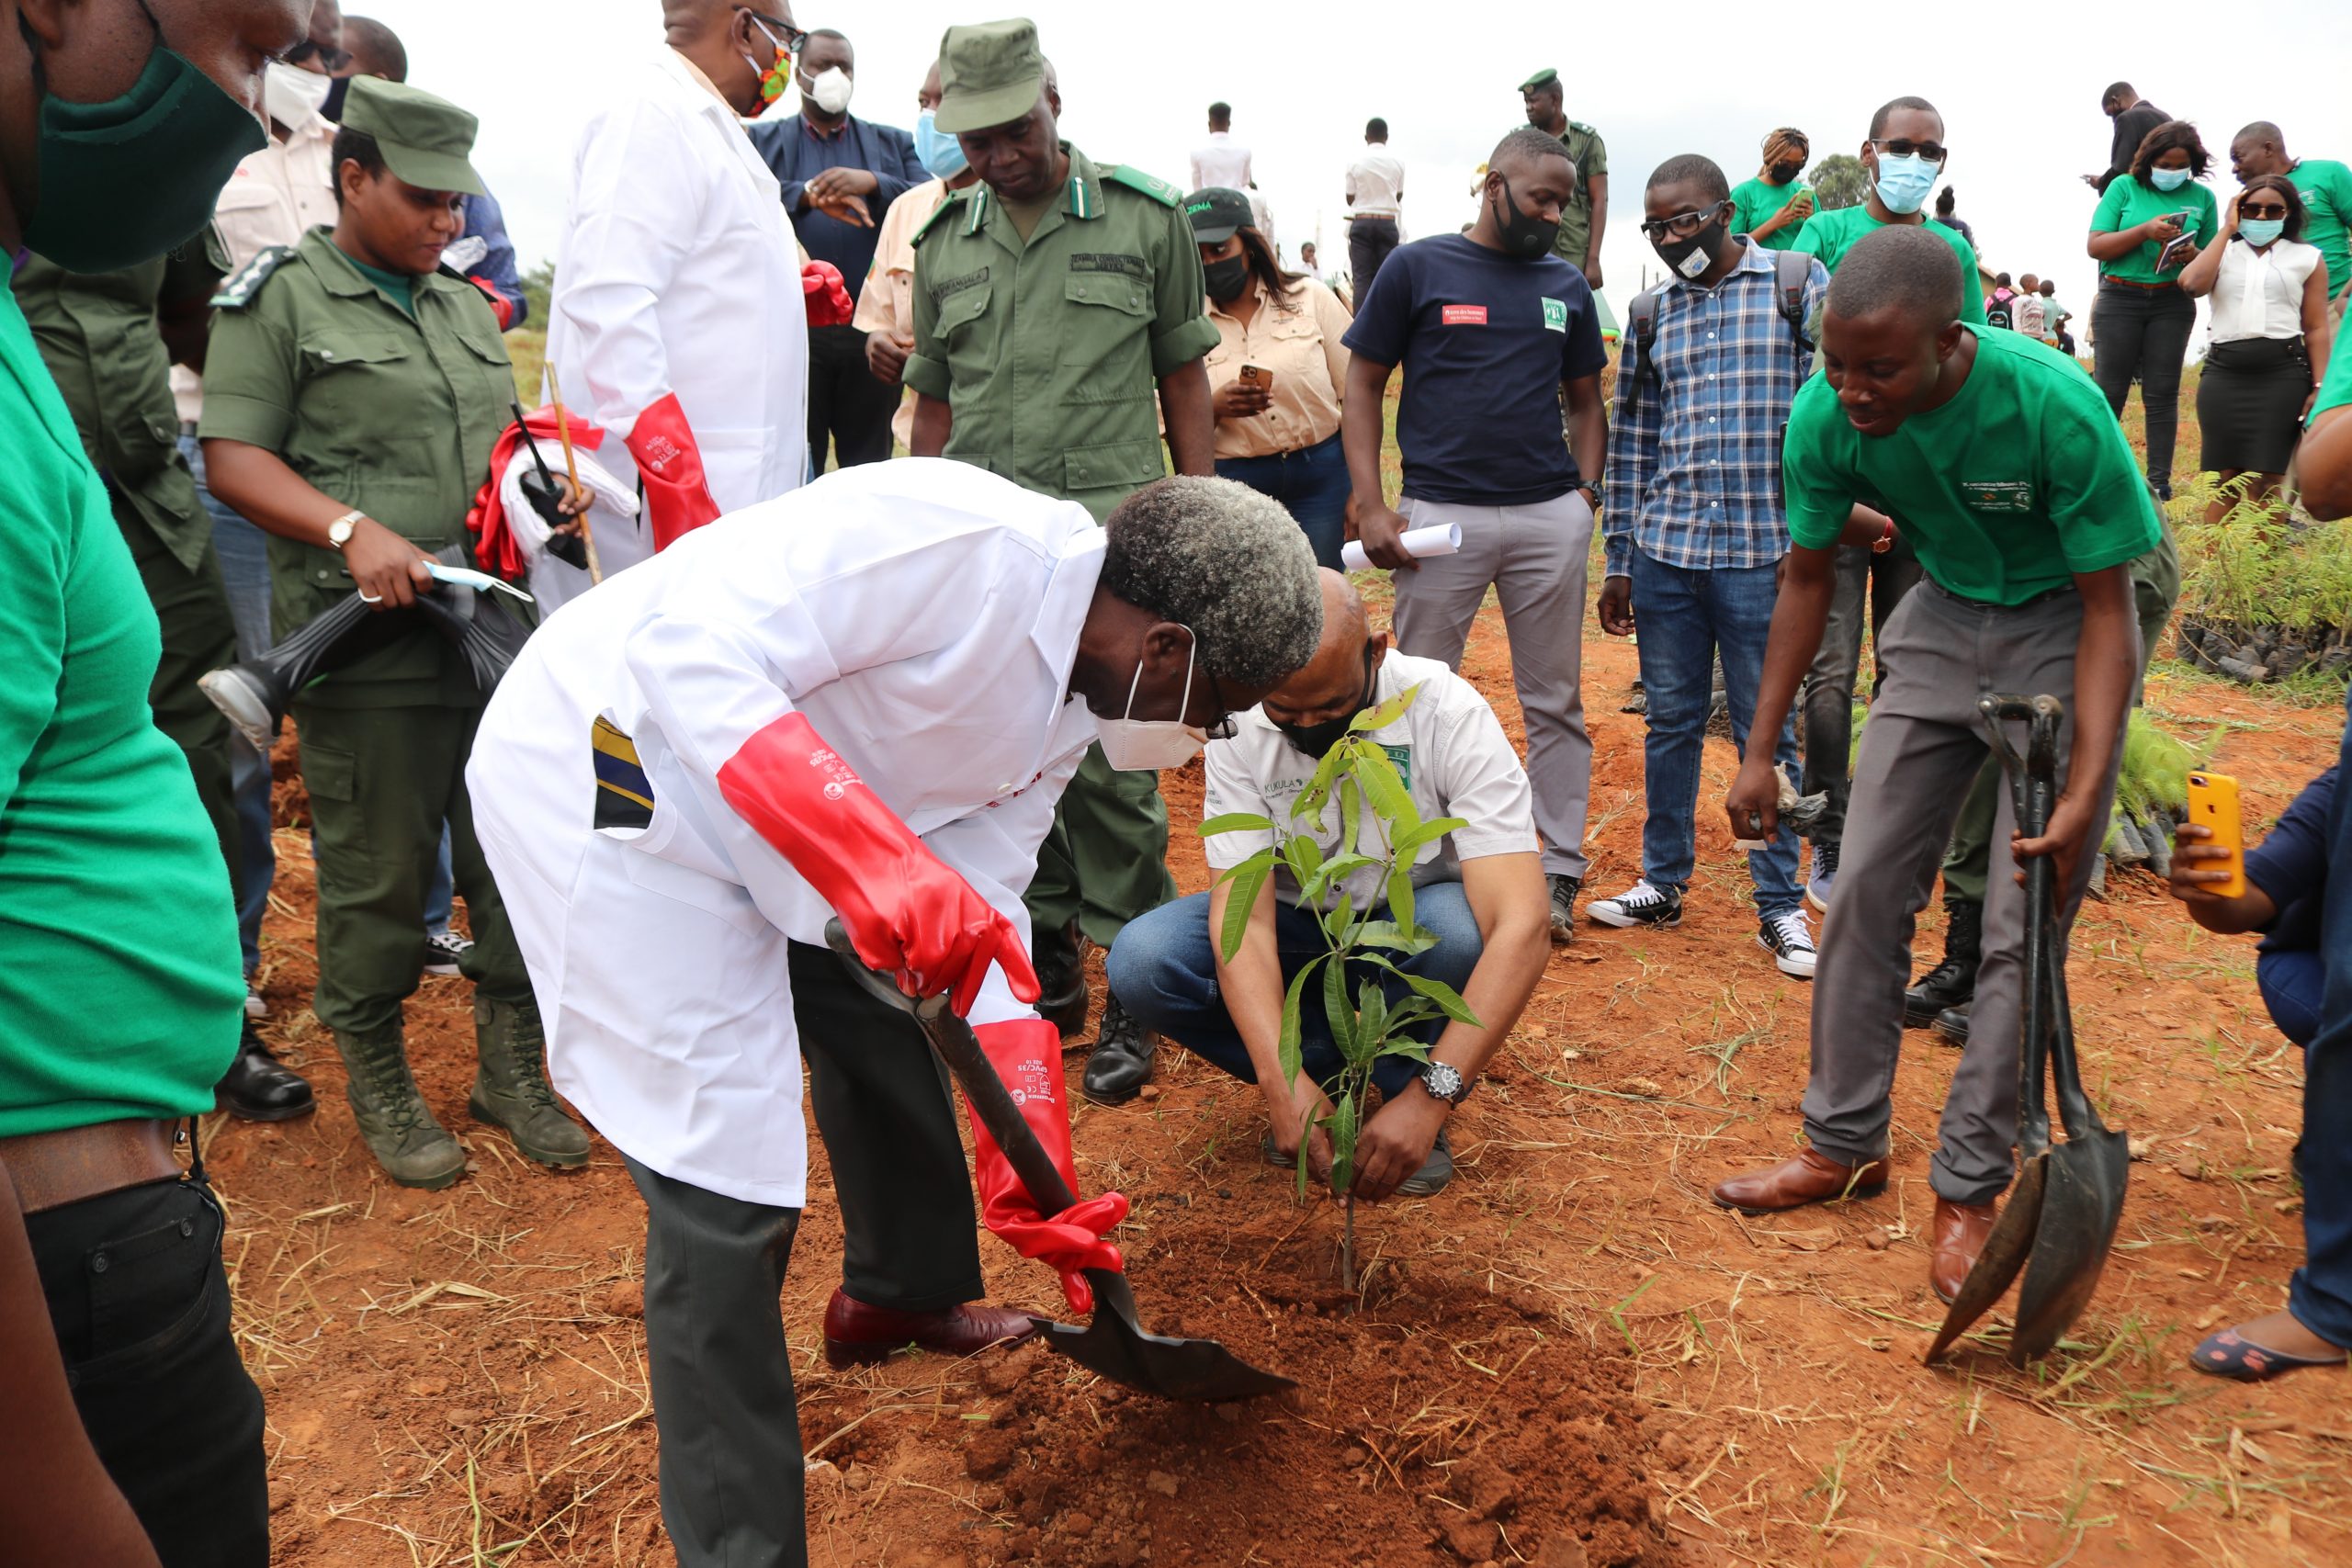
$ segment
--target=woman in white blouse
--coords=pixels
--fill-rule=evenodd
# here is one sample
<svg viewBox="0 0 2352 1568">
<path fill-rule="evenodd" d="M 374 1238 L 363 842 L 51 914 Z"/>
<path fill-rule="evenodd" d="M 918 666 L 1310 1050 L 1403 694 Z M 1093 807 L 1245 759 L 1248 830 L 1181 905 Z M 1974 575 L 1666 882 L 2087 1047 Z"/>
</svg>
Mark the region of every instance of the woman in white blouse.
<svg viewBox="0 0 2352 1568">
<path fill-rule="evenodd" d="M 2211 347 L 2201 373 L 2196 405 L 2203 438 L 2202 468 L 2218 474 L 2222 486 L 2207 510 L 2207 523 L 2218 522 L 2239 499 L 2260 502 L 2275 493 L 2293 452 L 2304 412 L 2325 371 L 2332 328 L 2327 294 L 2328 273 L 2318 248 L 2300 241 L 2306 212 L 2301 195 L 2285 177 L 2263 175 L 2248 181 L 2231 205 L 2219 238 L 2182 271 L 2177 285 L 2191 296 L 2211 296 Z"/>
</svg>

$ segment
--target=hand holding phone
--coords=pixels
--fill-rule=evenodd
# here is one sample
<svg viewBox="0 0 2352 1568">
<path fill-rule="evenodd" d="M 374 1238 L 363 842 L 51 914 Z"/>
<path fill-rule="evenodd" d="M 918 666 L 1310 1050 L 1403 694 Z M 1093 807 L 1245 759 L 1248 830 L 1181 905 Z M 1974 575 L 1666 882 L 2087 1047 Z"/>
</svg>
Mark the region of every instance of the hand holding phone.
<svg viewBox="0 0 2352 1568">
<path fill-rule="evenodd" d="M 2188 820 L 2185 826 L 2203 829 L 2193 844 L 2184 833 L 2182 866 L 2194 863 L 2197 890 L 2212 897 L 2233 898 L 2245 895 L 2247 886 L 2244 873 L 2244 840 L 2237 781 L 2232 776 L 2193 771 L 2188 777 Z"/>
<path fill-rule="evenodd" d="M 1262 389 L 1270 390 L 1273 377 L 1272 372 L 1255 365 L 1244 364 L 1239 372 L 1241 380 Z"/>
</svg>

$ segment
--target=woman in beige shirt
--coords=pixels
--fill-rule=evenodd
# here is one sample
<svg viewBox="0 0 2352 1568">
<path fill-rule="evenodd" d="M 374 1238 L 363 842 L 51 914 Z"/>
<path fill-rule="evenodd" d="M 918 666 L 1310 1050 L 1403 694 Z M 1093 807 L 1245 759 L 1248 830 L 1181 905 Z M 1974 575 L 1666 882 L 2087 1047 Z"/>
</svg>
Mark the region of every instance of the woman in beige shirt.
<svg viewBox="0 0 2352 1568">
<path fill-rule="evenodd" d="M 1281 270 L 1264 236 L 1253 226 L 1248 197 L 1235 189 L 1212 187 L 1193 194 L 1185 203 L 1207 274 L 1207 313 L 1221 340 L 1205 359 L 1213 401 L 1216 472 L 1278 500 L 1293 513 L 1323 565 L 1339 570 L 1349 483 L 1339 435 L 1341 395 L 1349 356 L 1341 342 L 1351 317 L 1329 288 L 1310 277 Z"/>
</svg>

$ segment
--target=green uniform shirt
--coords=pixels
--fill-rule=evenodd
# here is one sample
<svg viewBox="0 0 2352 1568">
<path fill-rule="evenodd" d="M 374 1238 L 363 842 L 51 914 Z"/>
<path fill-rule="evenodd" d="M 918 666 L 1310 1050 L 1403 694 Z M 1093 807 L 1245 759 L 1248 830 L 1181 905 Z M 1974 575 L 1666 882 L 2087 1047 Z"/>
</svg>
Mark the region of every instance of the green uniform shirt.
<svg viewBox="0 0 2352 1568">
<path fill-rule="evenodd" d="M 2352 403 L 2352 346 L 2347 346 L 2347 352 L 2341 355 L 2331 353 L 2329 366 L 2313 403 L 2310 418 L 2315 419 L 2323 412 Z"/>
<path fill-rule="evenodd" d="M 1844 255 L 1862 238 L 1881 228 L 1891 226 L 1875 220 L 1865 202 L 1843 209 L 1816 211 L 1804 224 L 1790 248 L 1818 256 L 1833 276 Z M 1964 299 L 1961 321 L 1977 324 L 1986 322 L 1981 276 L 1975 254 L 1965 237 L 1934 219 L 1928 219 L 1923 226 L 1952 247 L 1962 263 Z"/>
<path fill-rule="evenodd" d="M 1928 577 L 1951 592 L 1971 600 L 2014 605 L 2071 582 L 2073 576 L 2124 564 L 2155 547 L 2162 536 L 2147 483 L 2099 389 L 2078 365 L 2035 340 L 2012 333 L 1973 329 L 1978 352 L 1966 383 L 1943 407 L 1910 417 L 1889 436 L 1866 436 L 1853 429 L 1826 378 L 1814 377 L 1792 404 L 1784 441 L 1784 480 L 1791 536 L 1798 545 L 1823 549 L 1835 545 L 1855 502 L 1880 499 L 1894 512 Z"/>
<path fill-rule="evenodd" d="M 208 353 L 201 435 L 249 443 L 275 453 L 311 485 L 429 551 L 469 538 L 464 522 L 514 395 L 510 359 L 489 305 L 476 287 L 447 270 L 413 280 L 413 317 L 360 273 L 321 227 L 289 251 L 268 251 L 223 286 Z M 338 705 L 477 705 L 483 700 L 455 646 L 423 625 L 306 691 L 305 701 Z M 269 539 L 275 632 L 281 640 L 355 588 L 338 552 L 273 536 Z"/>
<path fill-rule="evenodd" d="M 2352 170 L 2342 162 L 2322 159 L 2299 159 L 2287 175 L 2303 199 L 2306 209 L 2302 239 L 2321 249 L 2328 268 L 2330 298 L 2342 294 L 2352 282 L 2352 235 L 2347 235 L 2347 225 L 2352 225 Z"/>
<path fill-rule="evenodd" d="M 0 892 L 8 934 L 0 976 L 0 1138 L 123 1119 L 179 1116 L 211 1109 L 212 1089 L 238 1048 L 243 987 L 228 874 L 182 752 L 153 723 L 148 694 L 163 650 L 156 619 L 101 482 L 12 298 L 0 305 Z"/>
<path fill-rule="evenodd" d="M 1204 313 L 1205 288 L 1198 247 L 1175 187 L 1123 167 L 1103 171 L 1065 142 L 1070 166 L 1067 184 L 1024 243 L 1001 201 L 984 183 L 951 194 L 919 232 L 912 288 L 915 344 L 903 371 L 907 386 L 950 404 L 954 421 L 943 455 L 986 468 L 1037 492 L 1080 502 L 1101 522 L 1129 492 L 1167 473 L 1159 434 L 1158 381 L 1216 347 L 1220 336 Z"/>
<path fill-rule="evenodd" d="M 1577 174 L 1567 201 L 1562 206 L 1561 225 L 1553 252 L 1582 270 L 1586 263 L 1591 231 L 1590 177 L 1609 174 L 1605 141 L 1593 127 L 1570 119 L 1566 133 L 1560 138 Z"/>
<path fill-rule="evenodd" d="M 2182 228 L 2202 247 L 2211 243 L 2219 228 L 2216 200 L 2211 189 L 2195 180 L 2170 193 L 2159 192 L 2129 174 L 2113 180 L 2098 202 L 2091 225 L 2092 232 L 2120 232 L 2155 218 L 2187 211 L 2191 215 Z M 2185 262 L 2159 273 L 2155 263 L 2164 247 L 2154 241 L 2147 241 L 2118 259 L 2100 262 L 2100 276 L 2142 283 L 2169 282 L 2178 277 Z"/>
<path fill-rule="evenodd" d="M 211 531 L 191 473 L 177 449 L 178 416 L 169 383 L 170 360 L 156 321 L 159 299 L 208 295 L 217 276 L 193 245 L 179 257 L 158 258 L 134 269 L 102 275 L 75 275 L 31 254 L 13 280 L 18 303 L 69 411 L 85 454 L 184 569 L 195 572 L 204 557 Z"/>
<path fill-rule="evenodd" d="M 1782 186 L 1760 176 L 1743 182 L 1732 189 L 1731 199 L 1734 205 L 1733 231 L 1755 236 L 1756 229 L 1778 214 L 1799 195 L 1811 193 L 1812 186 L 1798 178 Z M 1756 243 L 1766 248 L 1783 250 L 1794 247 L 1804 224 L 1793 222 L 1782 226 L 1769 236 L 1758 238 Z"/>
</svg>

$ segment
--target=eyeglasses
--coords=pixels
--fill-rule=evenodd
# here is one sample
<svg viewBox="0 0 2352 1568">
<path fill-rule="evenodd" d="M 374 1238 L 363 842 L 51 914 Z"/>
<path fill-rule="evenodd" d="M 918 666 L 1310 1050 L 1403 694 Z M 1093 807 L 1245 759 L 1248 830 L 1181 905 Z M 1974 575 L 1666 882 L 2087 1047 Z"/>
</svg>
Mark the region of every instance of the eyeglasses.
<svg viewBox="0 0 2352 1568">
<path fill-rule="evenodd" d="M 2239 216 L 2244 219 L 2264 220 L 2283 219 L 2288 216 L 2289 209 L 2283 204 L 2249 205 L 2242 204 L 2239 209 Z"/>
<path fill-rule="evenodd" d="M 310 39 L 306 38 L 280 57 L 286 63 L 299 65 L 314 57 L 324 73 L 331 75 L 339 73 L 350 68 L 355 62 L 356 56 L 348 51 L 327 48 Z"/>
<path fill-rule="evenodd" d="M 770 17 L 746 6 L 737 6 L 750 16 L 782 52 L 797 54 L 802 51 L 810 36 L 808 32 L 781 19 Z"/>
<path fill-rule="evenodd" d="M 1948 156 L 1949 149 L 1942 144 L 1933 141 L 1915 141 L 1908 139 L 1873 139 L 1872 144 L 1889 155 L 1905 158 L 1916 156 L 1930 164 L 1940 165 Z"/>
<path fill-rule="evenodd" d="M 1688 238 L 1697 233 L 1716 217 L 1724 204 L 1718 202 L 1707 208 L 1686 212 L 1666 220 L 1645 220 L 1640 226 L 1645 236 L 1654 242 L 1662 237 Z"/>
<path fill-rule="evenodd" d="M 1209 685 L 1212 699 L 1221 710 L 1223 716 L 1204 728 L 1204 734 L 1209 740 L 1224 740 L 1235 739 L 1238 731 L 1231 704 L 1225 696 L 1215 676 L 1204 671 Z"/>
</svg>

